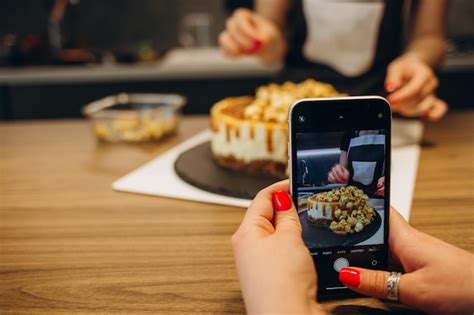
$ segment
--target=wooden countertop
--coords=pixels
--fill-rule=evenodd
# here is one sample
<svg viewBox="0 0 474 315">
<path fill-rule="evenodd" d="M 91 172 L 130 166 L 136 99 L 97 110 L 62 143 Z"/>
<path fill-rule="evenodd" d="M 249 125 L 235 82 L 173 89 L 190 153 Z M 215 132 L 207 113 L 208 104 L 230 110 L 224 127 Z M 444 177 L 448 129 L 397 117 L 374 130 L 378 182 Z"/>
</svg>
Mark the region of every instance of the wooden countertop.
<svg viewBox="0 0 474 315">
<path fill-rule="evenodd" d="M 230 247 L 230 237 L 241 221 L 244 209 L 115 192 L 110 188 L 113 181 L 207 126 L 207 117 L 184 118 L 179 135 L 160 144 L 128 145 L 96 145 L 85 121 L 16 122 L 0 124 L 0 308 L 2 312 L 75 313 L 118 313 L 125 312 L 146 313 L 245 313 Z M 474 111 L 451 113 L 443 122 L 427 125 L 414 199 L 411 222 L 417 228 L 462 248 L 473 251 Z M 373 299 L 360 298 L 325 303 L 326 308 L 334 312 L 376 313 L 383 309 L 397 309 L 392 305 Z"/>
</svg>

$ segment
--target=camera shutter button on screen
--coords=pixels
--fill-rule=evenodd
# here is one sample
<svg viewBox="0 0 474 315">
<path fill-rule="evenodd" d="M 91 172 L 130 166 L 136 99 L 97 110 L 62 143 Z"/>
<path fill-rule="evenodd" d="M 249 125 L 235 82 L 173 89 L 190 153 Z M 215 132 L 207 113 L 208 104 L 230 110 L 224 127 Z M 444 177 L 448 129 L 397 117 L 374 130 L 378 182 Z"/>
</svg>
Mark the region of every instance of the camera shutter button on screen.
<svg viewBox="0 0 474 315">
<path fill-rule="evenodd" d="M 349 261 L 345 258 L 342 257 L 335 260 L 333 266 L 336 271 L 336 272 L 340 272 L 341 269 L 349 266 Z"/>
</svg>

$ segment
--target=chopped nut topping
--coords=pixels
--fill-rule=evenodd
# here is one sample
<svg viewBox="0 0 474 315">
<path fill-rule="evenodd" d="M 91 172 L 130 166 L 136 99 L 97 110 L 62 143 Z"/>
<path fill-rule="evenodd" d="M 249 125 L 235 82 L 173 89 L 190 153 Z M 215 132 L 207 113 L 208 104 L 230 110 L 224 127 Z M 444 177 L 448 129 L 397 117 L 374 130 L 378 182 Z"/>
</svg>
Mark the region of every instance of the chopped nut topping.
<svg viewBox="0 0 474 315">
<path fill-rule="evenodd" d="M 339 96 L 344 95 L 336 90 L 332 85 L 309 79 L 298 84 L 290 82 L 286 82 L 281 85 L 272 83 L 257 89 L 255 100 L 244 109 L 244 118 L 252 120 L 282 123 L 286 122 L 289 109 L 293 103 L 302 98 L 315 98 Z"/>
<path fill-rule="evenodd" d="M 158 118 L 154 117 L 144 117 L 133 115 L 122 114 L 110 121 L 96 122 L 94 127 L 97 138 L 103 141 L 115 141 L 138 142 L 158 140 L 159 139 L 175 130 L 177 123 L 177 118 L 173 117 Z"/>
<path fill-rule="evenodd" d="M 368 203 L 368 196 L 360 189 L 354 186 L 346 186 L 326 192 L 319 193 L 311 197 L 316 201 L 330 203 L 337 203 L 336 209 L 334 212 L 334 220 L 330 223 L 329 228 L 336 233 L 357 233 L 361 231 L 375 219 L 375 208 Z"/>
</svg>

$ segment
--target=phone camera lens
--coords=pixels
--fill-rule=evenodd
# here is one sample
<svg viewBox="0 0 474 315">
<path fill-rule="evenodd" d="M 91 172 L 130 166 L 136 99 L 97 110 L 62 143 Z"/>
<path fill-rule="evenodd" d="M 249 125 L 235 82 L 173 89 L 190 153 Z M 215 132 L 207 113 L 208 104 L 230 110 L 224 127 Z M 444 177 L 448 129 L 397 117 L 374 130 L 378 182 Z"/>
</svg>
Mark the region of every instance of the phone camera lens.
<svg viewBox="0 0 474 315">
<path fill-rule="evenodd" d="M 304 123 L 305 121 L 305 116 L 301 115 L 298 117 L 298 121 L 301 123 Z"/>
<path fill-rule="evenodd" d="M 343 115 L 339 115 L 338 119 L 341 120 L 345 117 Z"/>
</svg>

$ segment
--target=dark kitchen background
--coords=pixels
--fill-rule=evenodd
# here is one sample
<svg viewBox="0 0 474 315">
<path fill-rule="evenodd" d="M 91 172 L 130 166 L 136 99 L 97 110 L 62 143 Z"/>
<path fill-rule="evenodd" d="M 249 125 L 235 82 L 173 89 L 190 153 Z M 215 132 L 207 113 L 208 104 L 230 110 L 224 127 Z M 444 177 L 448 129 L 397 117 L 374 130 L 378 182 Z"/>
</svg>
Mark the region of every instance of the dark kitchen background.
<svg viewBox="0 0 474 315">
<path fill-rule="evenodd" d="M 64 0 L 65 10 L 55 0 L 0 0 L 0 120 L 81 117 L 80 108 L 90 101 L 119 92 L 177 92 L 189 98 L 184 113 L 207 113 L 214 102 L 230 95 L 252 94 L 257 86 L 272 80 L 279 69 L 273 67 L 266 67 L 251 59 L 235 61 L 228 60 L 219 55 L 217 44 L 217 36 L 224 26 L 226 16 L 237 6 L 251 6 L 253 1 L 199 0 L 195 1 L 177 0 Z M 454 109 L 472 105 L 471 97 L 474 86 L 474 0 L 451 0 L 448 22 L 449 49 L 445 63 L 439 71 L 441 84 L 439 94 Z"/>
</svg>

